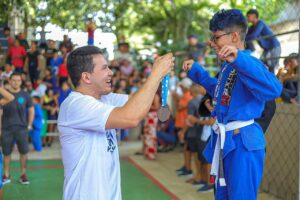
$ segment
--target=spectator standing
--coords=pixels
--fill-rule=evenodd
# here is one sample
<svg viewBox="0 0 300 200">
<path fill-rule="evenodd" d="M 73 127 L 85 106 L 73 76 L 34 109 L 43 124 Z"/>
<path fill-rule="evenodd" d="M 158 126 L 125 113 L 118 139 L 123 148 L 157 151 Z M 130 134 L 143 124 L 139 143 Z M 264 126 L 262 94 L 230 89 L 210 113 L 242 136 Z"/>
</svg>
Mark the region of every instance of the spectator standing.
<svg viewBox="0 0 300 200">
<path fill-rule="evenodd" d="M 8 51 L 8 55 L 11 59 L 11 64 L 15 66 L 15 71 L 21 73 L 23 72 L 24 64 L 24 60 L 26 56 L 26 51 L 24 47 L 20 45 L 20 41 L 17 39 L 16 39 L 13 46 L 10 47 Z"/>
<path fill-rule="evenodd" d="M 10 183 L 10 168 L 11 154 L 13 149 L 14 141 L 16 142 L 20 154 L 21 176 L 19 180 L 21 184 L 29 184 L 26 174 L 26 168 L 27 154 L 29 150 L 27 138 L 28 130 L 32 130 L 32 126 L 34 117 L 34 109 L 30 95 L 26 92 L 21 89 L 22 80 L 20 74 L 15 72 L 11 75 L 10 80 L 10 92 L 15 96 L 15 100 L 3 107 L 2 130 L 1 140 L 2 144 L 2 148 L 4 156 L 4 167 L 3 184 Z"/>
</svg>

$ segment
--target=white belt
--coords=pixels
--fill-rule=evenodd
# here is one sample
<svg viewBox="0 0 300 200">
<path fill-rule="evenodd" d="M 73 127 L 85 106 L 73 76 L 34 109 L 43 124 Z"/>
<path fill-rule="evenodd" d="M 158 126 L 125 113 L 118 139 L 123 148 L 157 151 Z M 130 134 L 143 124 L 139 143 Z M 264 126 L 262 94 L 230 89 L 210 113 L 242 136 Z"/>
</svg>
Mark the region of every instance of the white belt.
<svg viewBox="0 0 300 200">
<path fill-rule="evenodd" d="M 215 182 L 217 183 L 218 178 L 220 182 L 220 186 L 226 186 L 225 177 L 224 179 L 223 162 L 223 151 L 225 142 L 226 134 L 227 131 L 231 131 L 245 127 L 250 125 L 254 123 L 254 119 L 247 121 L 234 121 L 227 124 L 218 123 L 218 121 L 216 121 L 212 128 L 217 135 L 218 133 L 218 136 L 214 151 L 211 172 L 211 176 L 215 177 Z"/>
</svg>

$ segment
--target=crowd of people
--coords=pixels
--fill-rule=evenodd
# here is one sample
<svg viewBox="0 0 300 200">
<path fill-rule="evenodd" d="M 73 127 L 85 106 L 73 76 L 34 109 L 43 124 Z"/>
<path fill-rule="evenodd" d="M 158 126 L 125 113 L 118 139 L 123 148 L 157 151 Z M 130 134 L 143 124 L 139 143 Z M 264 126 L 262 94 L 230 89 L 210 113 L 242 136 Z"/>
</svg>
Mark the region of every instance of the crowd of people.
<svg viewBox="0 0 300 200">
<path fill-rule="evenodd" d="M 4 165 L 3 184 L 10 183 L 9 165 L 14 144 L 16 144 L 20 153 L 21 171 L 20 183 L 29 184 L 26 174 L 26 161 L 29 150 L 28 145 L 28 135 L 35 151 L 41 151 L 43 147 L 50 147 L 54 139 L 46 134 L 56 132 L 56 122 L 60 105 L 72 91 L 67 68 L 67 58 L 74 46 L 66 34 L 63 40 L 58 46 L 55 41 L 49 39 L 47 44 L 41 44 L 36 41 L 31 41 L 29 46 L 25 33 L 21 33 L 13 38 L 8 27 L 4 30 L 9 47 L 7 52 L 1 51 L 0 64 L 0 75 L 2 87 L 11 92 L 15 98 L 14 102 L 3 107 L 2 128 L 2 134 L 1 138 L 4 157 Z M 194 85 L 185 72 L 181 71 L 178 75 L 173 71 L 171 75 L 169 89 L 170 94 L 168 105 L 173 114 L 167 122 L 163 123 L 158 120 L 157 112 L 161 105 L 160 89 L 155 96 L 150 110 L 142 124 L 141 133 L 143 148 L 138 154 L 143 154 L 148 160 L 155 160 L 158 152 L 169 152 L 179 145 L 183 146 L 183 153 L 184 157 L 183 164 L 177 171 L 177 176 L 188 176 L 193 175 L 191 162 L 194 160 L 196 172 L 187 182 L 200 187 L 197 191 L 202 192 L 212 191 L 214 187 L 209 180 L 210 166 L 202 154 L 204 148 L 209 140 L 211 128 L 215 120 L 209 116 L 213 108 L 212 99 L 203 87 Z M 125 42 L 120 42 L 114 56 L 114 60 L 110 60 L 110 68 L 113 72 L 112 83 L 113 92 L 121 94 L 132 94 L 139 90 L 151 72 L 153 63 L 149 60 L 143 61 L 142 66 L 138 67 L 131 53 L 129 44 Z M 280 100 L 288 103 L 297 104 L 298 58 L 298 54 L 292 54 L 284 60 L 284 68 L 278 71 L 277 76 L 284 88 Z M 192 59 L 205 67 L 205 59 L 209 52 L 207 45 L 199 43 L 196 35 L 189 35 L 187 48 L 183 51 L 174 53 L 178 56 L 182 56 L 186 59 Z M 263 21 L 259 20 L 257 11 L 251 9 L 247 14 L 249 22 L 253 24 L 250 28 L 246 38 L 248 48 L 253 50 L 252 41 L 260 36 L 273 35 L 271 30 Z M 264 50 L 264 59 L 272 57 L 279 57 L 281 51 L 280 44 L 275 36 L 268 39 L 259 39 L 259 44 Z M 278 65 L 278 60 L 271 58 L 272 62 L 266 62 L 271 72 L 275 72 Z M 120 129 L 121 140 L 127 140 L 129 129 Z M 89 39 L 89 44 L 93 44 L 94 35 L 90 34 Z M 90 23 L 88 29 L 96 30 Z M 215 41 L 219 38 L 211 38 Z"/>
</svg>

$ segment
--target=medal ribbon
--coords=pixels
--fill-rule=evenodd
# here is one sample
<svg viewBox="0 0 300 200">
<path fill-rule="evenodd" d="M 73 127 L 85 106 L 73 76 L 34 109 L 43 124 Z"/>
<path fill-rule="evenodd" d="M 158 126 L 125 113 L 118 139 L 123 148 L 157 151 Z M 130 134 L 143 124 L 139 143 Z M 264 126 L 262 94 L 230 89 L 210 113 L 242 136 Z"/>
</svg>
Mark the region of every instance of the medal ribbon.
<svg viewBox="0 0 300 200">
<path fill-rule="evenodd" d="M 161 93 L 162 99 L 162 107 L 167 107 L 167 103 L 169 90 L 170 74 L 169 74 L 165 76 L 162 81 L 162 89 Z"/>
</svg>

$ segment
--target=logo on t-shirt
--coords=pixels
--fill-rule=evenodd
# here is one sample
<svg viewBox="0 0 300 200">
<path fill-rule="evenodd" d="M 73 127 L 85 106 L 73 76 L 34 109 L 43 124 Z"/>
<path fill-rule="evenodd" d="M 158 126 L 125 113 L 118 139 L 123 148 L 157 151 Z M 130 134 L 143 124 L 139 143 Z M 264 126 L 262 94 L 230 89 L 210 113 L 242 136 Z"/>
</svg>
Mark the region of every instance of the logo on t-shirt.
<svg viewBox="0 0 300 200">
<path fill-rule="evenodd" d="M 22 105 L 23 103 L 24 105 L 25 99 L 23 97 L 18 97 L 18 103 Z"/>
<path fill-rule="evenodd" d="M 114 139 L 113 135 L 111 131 L 106 131 L 106 135 L 108 143 L 107 153 L 108 152 L 109 152 L 113 153 L 116 148 L 116 145 L 114 143 Z"/>
</svg>

